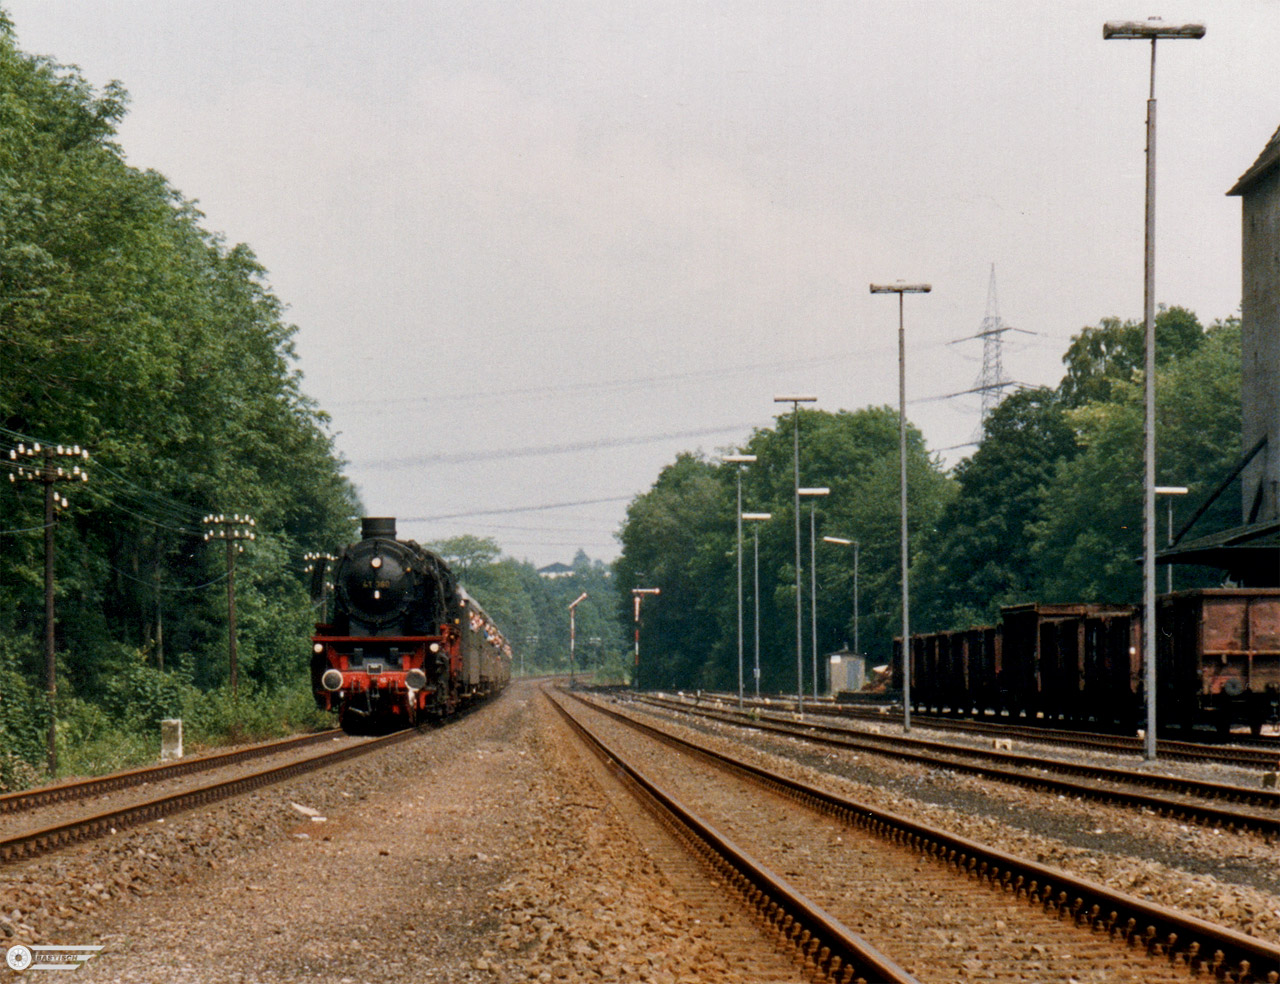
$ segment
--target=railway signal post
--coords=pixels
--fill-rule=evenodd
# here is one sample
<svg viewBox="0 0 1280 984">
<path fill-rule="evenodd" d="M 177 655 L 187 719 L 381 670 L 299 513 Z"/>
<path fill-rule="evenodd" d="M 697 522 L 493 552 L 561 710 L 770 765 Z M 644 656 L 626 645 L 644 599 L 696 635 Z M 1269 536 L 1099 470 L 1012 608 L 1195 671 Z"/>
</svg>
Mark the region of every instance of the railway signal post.
<svg viewBox="0 0 1280 984">
<path fill-rule="evenodd" d="M 55 484 L 66 482 L 88 482 L 88 475 L 80 464 L 61 464 L 72 461 L 87 462 L 89 453 L 78 446 L 43 446 L 38 443 L 29 448 L 23 442 L 9 454 L 13 469 L 8 476 L 11 482 L 25 481 L 41 483 L 44 487 L 44 514 L 45 650 L 47 701 L 49 718 L 47 736 L 47 765 L 51 778 L 56 776 L 57 761 L 56 744 L 56 674 L 54 534 L 57 508 L 68 508 L 68 499 L 55 491 Z"/>
<path fill-rule="evenodd" d="M 634 649 L 634 673 L 633 686 L 638 689 L 639 685 L 640 651 L 640 619 L 642 598 L 646 595 L 657 595 L 661 593 L 659 588 L 632 588 L 634 603 L 634 624 L 635 628 Z"/>
<path fill-rule="evenodd" d="M 1155 652 L 1157 636 L 1155 631 L 1156 611 L 1155 561 L 1156 549 L 1155 484 L 1155 300 L 1154 295 L 1155 233 L 1156 121 L 1155 77 L 1157 40 L 1162 39 L 1199 39 L 1205 35 L 1203 23 L 1166 23 L 1156 16 L 1145 21 L 1108 21 L 1103 26 L 1103 40 L 1117 39 L 1146 40 L 1151 41 L 1149 97 L 1147 102 L 1144 258 L 1144 492 L 1143 603 L 1144 681 L 1146 708 L 1146 730 L 1144 754 L 1148 760 L 1156 759 L 1156 681 Z"/>
<path fill-rule="evenodd" d="M 238 672 L 236 632 L 235 583 L 235 556 L 243 550 L 243 542 L 256 539 L 256 521 L 247 515 L 234 514 L 231 518 L 221 514 L 206 516 L 203 521 L 207 528 L 204 541 L 222 540 L 226 541 L 229 616 L 228 624 L 229 658 L 230 681 L 233 697 L 238 696 Z"/>
<path fill-rule="evenodd" d="M 569 605 L 570 623 L 570 688 L 574 687 L 575 669 L 576 622 L 576 607 L 588 597 L 588 592 L 583 592 Z"/>
</svg>

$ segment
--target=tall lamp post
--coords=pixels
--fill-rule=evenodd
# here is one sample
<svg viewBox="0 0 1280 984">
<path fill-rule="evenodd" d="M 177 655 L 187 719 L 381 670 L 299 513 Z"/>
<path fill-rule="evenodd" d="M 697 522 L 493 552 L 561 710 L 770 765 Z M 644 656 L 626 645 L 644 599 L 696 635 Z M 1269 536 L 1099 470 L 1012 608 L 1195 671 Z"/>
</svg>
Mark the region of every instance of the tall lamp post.
<svg viewBox="0 0 1280 984">
<path fill-rule="evenodd" d="M 853 648 L 856 656 L 861 657 L 859 634 L 859 557 L 860 545 L 859 541 L 840 537 L 824 536 L 823 541 L 829 543 L 846 546 L 853 546 L 854 550 L 853 605 L 853 619 L 854 637 Z"/>
<path fill-rule="evenodd" d="M 583 592 L 569 605 L 570 621 L 570 688 L 574 688 L 575 680 L 575 658 L 576 636 L 576 607 L 588 597 L 588 592 Z"/>
<path fill-rule="evenodd" d="M 903 662 L 903 726 L 905 732 L 910 732 L 910 650 L 909 579 L 907 477 L 905 376 L 905 339 L 902 296 L 906 293 L 929 293 L 932 285 L 926 283 L 910 284 L 899 281 L 891 285 L 870 285 L 870 293 L 896 293 L 899 298 L 899 325 L 898 329 L 900 410 L 899 415 L 900 471 L 900 531 Z"/>
<path fill-rule="evenodd" d="M 632 588 L 634 604 L 634 663 L 633 685 L 639 690 L 640 653 L 640 621 L 642 600 L 645 595 L 660 595 L 660 588 Z"/>
<path fill-rule="evenodd" d="M 1157 40 L 1162 39 L 1198 39 L 1205 35 L 1203 23 L 1165 23 L 1157 17 L 1144 21 L 1108 21 L 1103 26 L 1103 39 L 1151 40 L 1149 97 L 1147 103 L 1146 138 L 1146 174 L 1144 256 L 1144 403 L 1144 538 L 1143 561 L 1144 598 L 1144 686 L 1146 698 L 1146 725 L 1144 755 L 1148 760 L 1156 759 L 1155 652 L 1156 637 L 1155 584 L 1156 521 L 1155 516 L 1155 336 L 1154 314 L 1156 118 L 1155 75 Z"/>
<path fill-rule="evenodd" d="M 1153 491 L 1157 495 L 1164 495 L 1168 497 L 1167 504 L 1167 519 L 1168 525 L 1167 546 L 1173 546 L 1173 497 L 1188 494 L 1189 488 L 1181 486 L 1156 486 Z M 1169 562 L 1166 566 L 1167 574 L 1166 591 L 1171 594 L 1173 590 L 1173 564 Z"/>
<path fill-rule="evenodd" d="M 803 686 L 802 589 L 801 537 L 799 503 L 800 493 L 799 460 L 799 443 L 800 421 L 798 414 L 799 404 L 816 402 L 816 396 L 794 395 L 774 396 L 774 403 L 791 403 L 793 408 L 794 456 L 794 499 L 793 506 L 795 518 L 796 637 L 797 681 L 797 712 L 803 715 Z"/>
<path fill-rule="evenodd" d="M 755 697 L 758 701 L 760 694 L 760 602 L 759 579 L 759 523 L 772 519 L 772 513 L 741 513 L 740 520 L 752 522 L 754 567 L 753 584 L 754 634 L 754 663 L 753 672 Z"/>
<path fill-rule="evenodd" d="M 815 529 L 816 501 L 811 501 L 810 518 L 810 539 L 811 553 L 810 562 L 811 584 L 811 641 L 812 645 L 811 658 L 812 691 L 815 702 L 818 697 L 817 641 L 816 620 L 816 550 Z M 798 490 L 800 496 L 812 500 L 829 495 L 830 490 L 826 487 L 818 488 L 802 488 Z"/>
<path fill-rule="evenodd" d="M 739 710 L 743 707 L 744 674 L 743 667 L 744 634 L 743 613 L 743 552 L 742 529 L 742 475 L 745 465 L 754 463 L 758 456 L 746 454 L 725 455 L 722 459 L 723 463 L 736 464 L 737 504 L 736 512 L 737 542 L 737 618 L 738 640 L 738 702 Z"/>
</svg>

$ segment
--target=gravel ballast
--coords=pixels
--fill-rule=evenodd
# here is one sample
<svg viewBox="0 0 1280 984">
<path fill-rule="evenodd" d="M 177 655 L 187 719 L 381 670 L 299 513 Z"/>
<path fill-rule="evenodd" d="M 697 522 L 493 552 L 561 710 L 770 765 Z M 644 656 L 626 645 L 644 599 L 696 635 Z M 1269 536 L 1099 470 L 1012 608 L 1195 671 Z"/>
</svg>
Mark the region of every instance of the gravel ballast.
<svg viewBox="0 0 1280 984">
<path fill-rule="evenodd" d="M 167 982 L 335 982 L 649 981 L 658 984 L 703 980 L 738 984 L 750 978 L 717 967 L 714 942 L 583 768 L 565 749 L 566 736 L 532 685 L 517 683 L 495 702 L 420 738 L 331 769 L 0 871 L 0 949 L 15 943 L 101 944 L 104 949 L 77 973 L 77 981 Z"/>
</svg>

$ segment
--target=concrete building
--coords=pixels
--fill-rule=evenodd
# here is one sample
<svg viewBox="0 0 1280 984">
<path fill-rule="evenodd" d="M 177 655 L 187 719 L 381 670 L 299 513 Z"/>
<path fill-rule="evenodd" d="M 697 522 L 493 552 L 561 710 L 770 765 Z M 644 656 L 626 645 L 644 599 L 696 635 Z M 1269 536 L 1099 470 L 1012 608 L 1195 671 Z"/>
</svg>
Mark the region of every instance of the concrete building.
<svg viewBox="0 0 1280 984">
<path fill-rule="evenodd" d="M 1259 442 L 1266 442 L 1242 472 L 1242 515 L 1246 525 L 1280 521 L 1280 128 L 1254 163 L 1227 194 L 1242 198 L 1242 452 L 1248 454 Z"/>
<path fill-rule="evenodd" d="M 1159 555 L 1160 562 L 1199 564 L 1221 568 L 1230 580 L 1243 587 L 1280 587 L 1280 128 L 1253 163 L 1227 194 L 1242 200 L 1242 340 L 1241 457 L 1239 466 L 1209 499 L 1213 502 L 1239 474 L 1241 482 L 1241 524 L 1236 528 L 1177 542 Z"/>
</svg>

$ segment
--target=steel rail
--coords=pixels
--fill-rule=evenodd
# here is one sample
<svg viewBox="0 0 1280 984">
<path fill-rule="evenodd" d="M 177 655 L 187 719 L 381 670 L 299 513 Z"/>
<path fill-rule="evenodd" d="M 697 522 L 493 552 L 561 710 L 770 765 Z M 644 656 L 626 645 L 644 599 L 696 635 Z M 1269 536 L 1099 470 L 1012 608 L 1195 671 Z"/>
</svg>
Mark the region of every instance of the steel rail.
<svg viewBox="0 0 1280 984">
<path fill-rule="evenodd" d="M 1220 979 L 1280 982 L 1280 946 L 1108 888 L 1104 885 L 999 850 L 879 808 L 855 801 L 705 748 L 609 708 L 591 702 L 593 708 L 666 743 L 732 769 L 813 807 L 840 816 L 852 824 L 903 842 L 951 866 L 1012 893 L 1076 923 L 1124 940 L 1131 946 L 1142 945 L 1155 956 L 1184 963 L 1194 972 L 1208 970 Z"/>
<path fill-rule="evenodd" d="M 1021 723 L 1015 720 L 999 721 L 915 713 L 912 721 L 919 726 L 1003 737 L 1021 737 L 1027 740 L 1135 755 L 1143 754 L 1143 739 L 1126 735 L 1116 735 Z M 1160 739 L 1157 746 L 1160 757 L 1180 760 L 1217 762 L 1243 767 L 1260 767 L 1274 769 L 1280 761 L 1280 740 L 1234 736 L 1231 741 L 1242 743 L 1248 747 L 1225 747 L 1176 739 Z M 899 723 L 901 719 L 900 707 L 896 713 L 882 713 L 864 705 L 837 703 L 828 700 L 810 704 L 805 712 L 828 717 Z M 780 708 L 788 703 L 784 696 L 771 700 L 747 701 L 759 709 Z M 703 692 L 696 700 L 736 701 L 736 695 Z"/>
<path fill-rule="evenodd" d="M 1280 812 L 1265 813 L 1147 794 L 1131 789 L 1119 789 L 1055 778 L 1044 771 L 1086 778 L 1093 781 L 1144 786 L 1172 794 L 1198 797 L 1202 799 L 1245 804 L 1280 811 L 1280 791 L 1069 762 L 1020 753 L 972 748 L 924 739 L 856 733 L 845 728 L 793 722 L 771 716 L 752 719 L 728 709 L 672 705 L 659 702 L 657 706 L 682 710 L 731 725 L 800 738 L 816 743 L 885 754 L 935 767 L 962 771 L 1005 782 L 1098 800 L 1125 803 L 1188 819 L 1272 836 L 1280 833 Z M 965 757 L 1003 764 L 996 765 L 967 762 Z M 1020 768 L 1042 770 L 1038 773 L 1016 771 Z"/>
<path fill-rule="evenodd" d="M 240 777 L 206 785 L 72 821 L 14 835 L 0 841 L 0 864 L 32 858 L 58 850 L 70 844 L 116 833 L 120 830 L 224 799 L 234 795 L 272 784 L 398 743 L 420 733 L 411 729 L 330 751 Z"/>
<path fill-rule="evenodd" d="M 655 804 L 718 859 L 716 867 L 729 872 L 733 886 L 800 950 L 802 957 L 831 978 L 843 981 L 874 981 L 886 984 L 920 984 L 919 980 L 836 919 L 709 824 L 700 819 L 599 737 L 544 688 L 544 693 L 565 720 L 598 756 L 626 775 Z"/>
<path fill-rule="evenodd" d="M 186 758 L 174 762 L 128 770 L 83 780 L 73 780 L 0 795 L 0 814 L 21 812 L 60 802 L 81 800 L 106 793 L 222 767 L 334 739 L 342 734 L 339 729 L 281 739 L 224 752 Z"/>
</svg>

